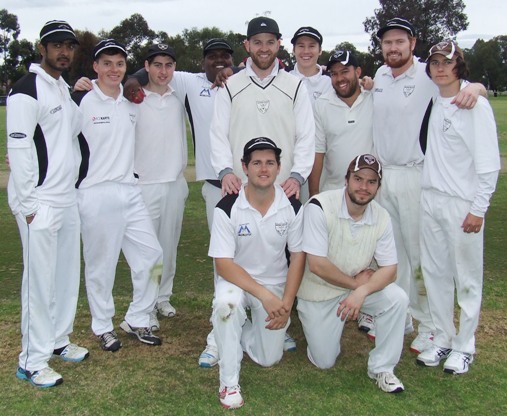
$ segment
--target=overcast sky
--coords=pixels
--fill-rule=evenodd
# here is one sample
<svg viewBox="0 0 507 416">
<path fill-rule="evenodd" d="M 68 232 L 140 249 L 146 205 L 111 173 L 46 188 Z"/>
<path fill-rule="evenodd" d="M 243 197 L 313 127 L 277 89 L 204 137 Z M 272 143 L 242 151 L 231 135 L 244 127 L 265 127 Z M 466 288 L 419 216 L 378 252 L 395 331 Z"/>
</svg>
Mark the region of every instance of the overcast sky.
<svg viewBox="0 0 507 416">
<path fill-rule="evenodd" d="M 95 33 L 103 29 L 109 30 L 134 13 L 142 14 L 153 31 L 164 30 L 170 35 L 180 34 L 183 29 L 210 27 L 215 26 L 224 31 L 246 33 L 246 22 L 257 15 L 267 12 L 278 22 L 284 41 L 284 45 L 290 49 L 290 39 L 298 27 L 308 25 L 316 28 L 322 33 L 324 40 L 323 49 L 330 50 L 338 43 L 345 41 L 353 43 L 358 49 L 366 51 L 369 44 L 369 35 L 364 32 L 363 21 L 374 14 L 374 9 L 379 7 L 378 0 L 256 0 L 252 1 L 196 0 L 157 0 L 145 1 L 123 0 L 1 0 L 0 7 L 17 16 L 21 31 L 20 38 L 25 38 L 33 42 L 38 39 L 40 29 L 46 21 L 56 19 L 66 20 L 76 29 L 87 29 Z M 507 34 L 505 20 L 507 16 L 507 0 L 464 0 L 469 23 L 468 31 L 458 34 L 458 43 L 464 48 L 472 47 L 476 39 L 481 38 L 486 40 L 498 35 Z"/>
</svg>

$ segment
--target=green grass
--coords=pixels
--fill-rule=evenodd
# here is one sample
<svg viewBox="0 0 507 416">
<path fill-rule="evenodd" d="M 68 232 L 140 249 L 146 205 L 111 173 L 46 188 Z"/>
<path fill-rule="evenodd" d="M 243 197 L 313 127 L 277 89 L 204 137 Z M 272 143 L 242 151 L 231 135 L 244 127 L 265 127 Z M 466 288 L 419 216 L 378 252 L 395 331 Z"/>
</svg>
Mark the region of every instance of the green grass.
<svg viewBox="0 0 507 416">
<path fill-rule="evenodd" d="M 207 255 L 209 237 L 199 183 L 191 183 L 178 256 L 178 267 L 174 290 L 174 302 L 179 314 L 174 318 L 161 320 L 160 334 L 164 341 L 161 347 L 144 346 L 120 333 L 124 348 L 115 354 L 102 352 L 90 329 L 90 316 L 83 280 L 72 340 L 90 349 L 91 357 L 83 363 L 73 364 L 52 360 L 51 365 L 64 375 L 65 381 L 61 387 L 40 391 L 14 377 L 20 345 L 20 285 L 22 269 L 21 249 L 16 224 L 8 209 L 5 190 L 0 188 L 0 212 L 2 239 L 0 255 L 0 379 L 3 383 L 0 402 L 0 415 L 38 414 L 47 415 L 203 415 L 230 414 L 219 406 L 216 396 L 218 385 L 218 369 L 199 369 L 196 360 L 203 347 L 209 328 L 209 318 L 213 286 L 212 267 Z M 366 375 L 367 354 L 372 345 L 353 323 L 347 324 L 342 341 L 342 354 L 334 368 L 324 371 L 316 369 L 307 360 L 305 352 L 306 346 L 300 324 L 294 312 L 291 334 L 298 339 L 298 350 L 294 353 L 287 353 L 280 364 L 272 368 L 260 368 L 245 357 L 241 374 L 241 383 L 246 403 L 236 414 L 253 415 L 463 415 L 507 414 L 507 330 L 505 294 L 507 290 L 505 248 L 507 244 L 507 228 L 504 208 L 507 203 L 507 175 L 502 173 L 486 222 L 484 298 L 480 325 L 477 334 L 477 357 L 468 375 L 457 377 L 444 374 L 440 368 L 431 369 L 415 366 L 415 356 L 407 350 L 414 335 L 407 336 L 404 353 L 396 371 L 407 389 L 403 394 L 389 395 L 380 391 Z M 119 263 L 114 291 L 116 306 L 115 326 L 120 323 L 130 301 L 131 285 L 127 264 L 122 258 Z M 491 99 L 497 117 L 502 154 L 506 155 L 506 131 L 507 99 Z M 0 134 L 5 137 L 3 121 L 5 108 L 0 106 Z M 0 154 L 5 154 L 5 141 L 1 140 Z"/>
</svg>

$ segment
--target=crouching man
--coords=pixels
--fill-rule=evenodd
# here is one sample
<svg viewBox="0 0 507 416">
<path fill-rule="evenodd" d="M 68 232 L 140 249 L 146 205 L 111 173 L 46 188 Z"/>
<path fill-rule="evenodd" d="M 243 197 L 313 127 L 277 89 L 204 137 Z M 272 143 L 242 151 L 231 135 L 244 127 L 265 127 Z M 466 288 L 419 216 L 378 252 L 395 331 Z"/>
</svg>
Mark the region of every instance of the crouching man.
<svg viewBox="0 0 507 416">
<path fill-rule="evenodd" d="M 389 393 L 403 392 L 404 386 L 392 371 L 400 359 L 403 343 L 405 321 L 408 305 L 408 298 L 402 289 L 394 284 L 397 266 L 397 257 L 390 217 L 385 209 L 373 200 L 380 186 L 382 171 L 379 161 L 371 154 L 363 154 L 352 160 L 346 174 L 346 186 L 341 189 L 324 192 L 313 197 L 306 206 L 304 217 L 303 251 L 307 253 L 308 263 L 298 294 L 298 312 L 308 344 L 307 354 L 311 362 L 319 368 L 326 369 L 333 366 L 340 352 L 340 341 L 346 319 L 357 319 L 359 312 L 367 313 L 376 319 L 376 336 L 375 347 L 370 353 L 368 364 L 368 375 L 377 382 L 378 388 Z M 378 270 L 369 269 L 374 259 L 377 264 Z"/>
<path fill-rule="evenodd" d="M 247 183 L 241 187 L 239 194 L 226 195 L 215 208 L 209 253 L 215 260 L 219 277 L 216 285 L 212 319 L 219 355 L 220 380 L 219 399 L 224 408 L 237 408 L 243 405 L 239 382 L 239 374 L 244 350 L 259 365 L 269 367 L 279 362 L 282 357 L 286 330 L 290 322 L 290 312 L 302 278 L 305 257 L 302 251 L 302 236 L 303 210 L 300 202 L 293 197 L 287 198 L 283 190 L 275 181 L 280 171 L 280 150 L 271 139 L 262 137 L 250 140 L 245 146 L 242 161 L 242 168 L 247 177 Z M 250 309 L 251 318 L 247 317 L 246 309 Z M 290 264 L 286 253 L 290 253 Z"/>
</svg>

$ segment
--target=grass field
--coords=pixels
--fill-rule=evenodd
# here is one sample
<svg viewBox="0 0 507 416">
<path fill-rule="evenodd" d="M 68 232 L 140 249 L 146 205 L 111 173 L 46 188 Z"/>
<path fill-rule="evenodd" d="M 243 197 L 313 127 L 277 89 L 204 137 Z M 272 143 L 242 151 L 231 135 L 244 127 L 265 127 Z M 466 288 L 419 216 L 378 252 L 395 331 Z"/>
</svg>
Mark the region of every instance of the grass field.
<svg viewBox="0 0 507 416">
<path fill-rule="evenodd" d="M 161 347 L 144 346 L 120 333 L 124 347 L 116 354 L 102 352 L 90 329 L 90 315 L 82 281 L 73 341 L 89 348 L 91 357 L 83 363 L 73 364 L 52 360 L 52 367 L 63 374 L 65 381 L 61 387 L 45 390 L 36 389 L 14 377 L 20 345 L 20 287 L 22 268 L 21 249 L 16 225 L 7 205 L 5 189 L 0 189 L 0 215 L 2 238 L 0 257 L 0 379 L 3 383 L 0 398 L 0 415 L 138 415 L 211 415 L 228 413 L 219 406 L 216 395 L 218 387 L 218 369 L 200 369 L 197 365 L 197 358 L 203 347 L 210 327 L 208 322 L 213 287 L 211 263 L 207 256 L 208 233 L 199 183 L 191 183 L 178 255 L 178 266 L 173 299 L 179 314 L 174 318 L 161 320 L 160 334 L 164 341 Z M 507 230 L 504 207 L 507 203 L 507 174 L 502 174 L 487 218 L 483 309 L 477 336 L 477 356 L 469 374 L 459 377 L 445 375 L 440 368 L 430 369 L 415 366 L 415 356 L 407 350 L 414 335 L 407 335 L 403 357 L 395 372 L 405 384 L 406 391 L 398 395 L 389 395 L 380 391 L 366 375 L 367 353 L 373 346 L 353 323 L 348 323 L 342 341 L 342 353 L 335 367 L 327 371 L 317 370 L 306 358 L 306 345 L 297 315 L 293 313 L 293 323 L 290 333 L 299 340 L 296 353 L 286 353 L 281 363 L 273 368 L 259 368 L 245 356 L 241 377 L 245 406 L 234 413 L 248 415 L 507 415 L 507 329 L 506 310 Z M 114 292 L 116 308 L 115 326 L 119 325 L 130 301 L 131 289 L 128 267 L 123 259 L 119 262 Z M 497 119 L 502 156 L 507 156 L 507 97 L 491 98 Z M 5 154 L 4 107 L 0 107 L 0 155 Z M 2 156 L 0 172 L 6 170 Z"/>
</svg>

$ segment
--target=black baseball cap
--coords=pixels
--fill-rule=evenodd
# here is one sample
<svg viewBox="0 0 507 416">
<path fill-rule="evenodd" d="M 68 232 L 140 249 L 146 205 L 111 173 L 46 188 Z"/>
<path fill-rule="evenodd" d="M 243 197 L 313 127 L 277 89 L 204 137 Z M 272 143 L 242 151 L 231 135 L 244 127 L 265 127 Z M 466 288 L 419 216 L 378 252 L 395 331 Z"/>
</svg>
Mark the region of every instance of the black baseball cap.
<svg viewBox="0 0 507 416">
<path fill-rule="evenodd" d="M 382 177 L 382 168 L 380 163 L 376 157 L 370 154 L 364 154 L 356 157 L 350 162 L 348 170 L 350 172 L 356 172 L 362 169 L 368 169 L 372 170 L 377 173 L 380 180 Z"/>
<path fill-rule="evenodd" d="M 247 40 L 252 36 L 262 33 L 270 33 L 275 35 L 279 40 L 281 37 L 281 33 L 280 33 L 278 25 L 276 21 L 270 18 L 264 16 L 260 16 L 253 19 L 249 21 L 247 32 Z"/>
<path fill-rule="evenodd" d="M 306 36 L 314 39 L 320 44 L 318 45 L 322 45 L 323 39 L 323 38 L 319 31 L 312 27 L 308 26 L 306 27 L 302 27 L 297 30 L 290 42 L 294 45 L 299 37 L 304 36 Z"/>
<path fill-rule="evenodd" d="M 229 54 L 233 55 L 233 50 L 231 46 L 225 39 L 221 38 L 212 38 L 207 41 L 203 49 L 203 56 L 206 56 L 208 52 L 212 51 L 213 50 L 226 50 Z"/>
<path fill-rule="evenodd" d="M 382 38 L 383 35 L 388 31 L 394 29 L 400 29 L 406 31 L 410 36 L 415 37 L 415 30 L 412 24 L 408 20 L 401 18 L 397 17 L 388 21 L 385 26 L 379 29 L 377 33 L 378 38 Z"/>
<path fill-rule="evenodd" d="M 161 43 L 159 44 L 154 44 L 149 47 L 147 53 L 145 57 L 145 61 L 154 56 L 161 55 L 165 55 L 171 57 L 175 62 L 176 60 L 176 54 L 174 48 L 166 44 Z"/>
<path fill-rule="evenodd" d="M 109 49 L 117 49 L 119 53 L 123 54 L 126 58 L 127 56 L 127 52 L 126 47 L 122 44 L 113 39 L 106 39 L 98 42 L 94 48 L 93 53 L 93 57 L 96 59 L 104 50 Z"/>
<path fill-rule="evenodd" d="M 342 49 L 338 51 L 334 51 L 329 57 L 327 65 L 328 72 L 332 66 L 336 63 L 340 63 L 345 66 L 351 65 L 355 67 L 359 66 L 357 59 L 352 53 L 352 52 L 347 50 L 343 51 Z"/>
<path fill-rule="evenodd" d="M 60 20 L 53 20 L 45 23 L 43 27 L 40 32 L 40 40 L 42 44 L 49 42 L 59 42 L 69 40 L 76 44 L 80 44 L 73 29 L 66 21 Z"/>
<path fill-rule="evenodd" d="M 276 155 L 280 155 L 282 150 L 276 146 L 276 144 L 270 139 L 266 137 L 260 137 L 249 140 L 244 147 L 243 156 L 243 160 L 250 154 L 254 151 L 259 150 L 274 150 Z"/>
</svg>

